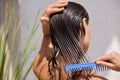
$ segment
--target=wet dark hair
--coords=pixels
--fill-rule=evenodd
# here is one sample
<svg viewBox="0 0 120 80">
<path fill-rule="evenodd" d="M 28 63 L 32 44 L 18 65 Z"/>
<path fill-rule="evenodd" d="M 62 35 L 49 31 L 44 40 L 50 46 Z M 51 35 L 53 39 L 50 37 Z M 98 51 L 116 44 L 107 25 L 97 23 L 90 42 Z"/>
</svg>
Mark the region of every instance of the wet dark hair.
<svg viewBox="0 0 120 80">
<path fill-rule="evenodd" d="M 55 69 L 58 69 L 58 65 L 56 61 L 56 56 L 59 55 L 63 64 L 64 64 L 64 68 L 66 64 L 70 64 L 83 63 L 88 62 L 88 60 L 84 55 L 83 49 L 82 49 L 84 37 L 85 35 L 85 30 L 83 24 L 83 18 L 84 18 L 88 19 L 86 21 L 88 24 L 89 18 L 88 14 L 87 12 L 83 6 L 77 3 L 73 2 L 69 2 L 68 4 L 62 12 L 56 13 L 51 15 L 50 20 L 50 32 L 52 43 L 54 47 L 54 54 L 50 61 L 49 62 L 48 66 L 50 75 L 51 76 L 51 80 L 53 80 L 55 76 Z M 79 76 L 80 74 L 81 73 L 77 74 L 74 74 L 78 72 L 73 71 L 71 75 L 72 75 L 71 78 L 72 80 L 76 80 L 78 74 Z M 58 52 L 59 50 L 59 54 L 57 54 Z M 79 72 L 81 72 L 80 70 Z M 60 78 L 58 79 L 60 80 Z"/>
</svg>

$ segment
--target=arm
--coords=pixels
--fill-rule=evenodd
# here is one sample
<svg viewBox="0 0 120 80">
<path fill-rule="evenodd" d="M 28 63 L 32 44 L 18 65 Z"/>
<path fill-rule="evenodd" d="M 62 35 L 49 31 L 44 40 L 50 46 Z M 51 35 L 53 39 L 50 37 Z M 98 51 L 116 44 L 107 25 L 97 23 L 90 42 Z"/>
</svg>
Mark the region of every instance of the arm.
<svg viewBox="0 0 120 80">
<path fill-rule="evenodd" d="M 49 30 L 50 26 L 49 25 L 49 18 L 51 14 L 62 11 L 63 9 L 64 11 L 64 8 L 67 4 L 68 2 L 65 0 L 62 1 L 58 1 L 49 6 L 43 14 L 41 18 L 42 27 L 44 36 L 43 35 L 43 39 L 42 43 L 41 48 L 34 61 L 33 70 L 35 74 L 38 78 L 40 80 L 47 80 L 49 79 L 48 66 L 48 62 L 50 58 L 50 57 L 53 55 L 48 53 L 53 53 L 53 47 L 52 47 L 50 35 Z"/>
</svg>

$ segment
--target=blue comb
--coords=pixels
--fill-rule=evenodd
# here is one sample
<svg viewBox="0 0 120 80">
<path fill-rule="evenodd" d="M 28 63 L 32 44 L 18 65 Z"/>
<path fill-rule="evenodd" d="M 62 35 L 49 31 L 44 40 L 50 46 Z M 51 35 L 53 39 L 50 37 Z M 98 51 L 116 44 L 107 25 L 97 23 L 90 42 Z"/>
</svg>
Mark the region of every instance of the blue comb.
<svg viewBox="0 0 120 80">
<path fill-rule="evenodd" d="M 99 65 L 94 62 L 89 62 L 91 63 L 79 64 L 74 64 L 66 65 L 66 72 L 68 75 L 71 71 L 76 70 L 77 70 L 86 69 L 84 68 L 90 69 L 94 72 L 98 72 L 111 70 L 105 66 L 103 66 Z"/>
</svg>

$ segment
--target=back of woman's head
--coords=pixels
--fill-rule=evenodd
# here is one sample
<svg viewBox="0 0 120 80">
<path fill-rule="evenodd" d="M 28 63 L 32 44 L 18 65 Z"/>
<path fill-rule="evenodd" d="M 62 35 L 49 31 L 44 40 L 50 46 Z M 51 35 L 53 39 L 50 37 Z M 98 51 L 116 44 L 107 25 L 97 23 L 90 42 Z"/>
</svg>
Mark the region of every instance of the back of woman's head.
<svg viewBox="0 0 120 80">
<path fill-rule="evenodd" d="M 66 54 L 68 53 L 65 49 L 65 48 L 69 48 L 70 49 L 76 47 L 74 46 L 79 47 L 83 48 L 82 47 L 82 46 L 85 34 L 85 30 L 82 22 L 84 17 L 85 18 L 86 18 L 88 22 L 89 18 L 88 14 L 84 7 L 79 4 L 78 4 L 74 2 L 69 2 L 67 7 L 65 8 L 63 12 L 53 14 L 52 16 L 51 14 L 50 25 L 50 29 L 52 42 L 54 47 L 58 48 L 60 51 L 60 52 L 64 51 L 63 56 L 66 52 Z M 71 53 L 74 54 L 76 53 Z M 79 46 L 78 44 L 79 42 Z"/>
<path fill-rule="evenodd" d="M 84 18 L 88 19 L 86 21 L 88 24 L 89 17 L 87 12 L 84 7 L 77 3 L 73 2 L 69 2 L 67 8 L 66 6 L 64 10 L 63 11 L 63 12 L 56 13 L 51 15 L 50 20 L 50 31 L 53 47 L 54 45 L 55 52 L 53 56 L 53 57 L 50 62 L 52 61 L 53 65 L 53 67 L 56 63 L 57 65 L 56 60 L 57 53 L 59 50 L 59 54 L 66 65 L 67 64 L 80 63 L 87 62 L 87 60 L 83 55 L 83 49 L 82 49 L 84 37 L 85 35 L 85 29 L 83 25 L 83 18 Z"/>
</svg>

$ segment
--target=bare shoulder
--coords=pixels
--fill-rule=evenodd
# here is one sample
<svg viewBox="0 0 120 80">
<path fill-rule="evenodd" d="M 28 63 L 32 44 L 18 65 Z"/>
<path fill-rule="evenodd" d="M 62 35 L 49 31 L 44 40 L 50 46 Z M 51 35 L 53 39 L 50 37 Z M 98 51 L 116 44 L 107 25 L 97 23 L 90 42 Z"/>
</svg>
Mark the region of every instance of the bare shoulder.
<svg viewBox="0 0 120 80">
<path fill-rule="evenodd" d="M 33 70 L 35 74 L 39 80 L 49 80 L 48 67 L 48 61 L 44 55 L 44 57 L 40 57 L 42 56 L 38 53 L 34 61 Z"/>
<path fill-rule="evenodd" d="M 35 74 L 39 80 L 49 80 L 49 76 L 48 72 L 49 74 L 48 69 L 48 63 L 52 56 L 54 51 L 52 46 L 50 37 L 43 37 L 43 41 L 42 42 L 40 51 L 38 52 L 34 60 L 33 69 L 33 70 Z"/>
</svg>

